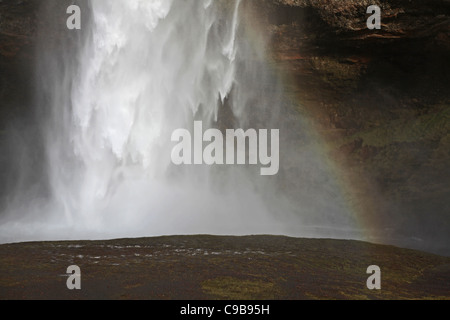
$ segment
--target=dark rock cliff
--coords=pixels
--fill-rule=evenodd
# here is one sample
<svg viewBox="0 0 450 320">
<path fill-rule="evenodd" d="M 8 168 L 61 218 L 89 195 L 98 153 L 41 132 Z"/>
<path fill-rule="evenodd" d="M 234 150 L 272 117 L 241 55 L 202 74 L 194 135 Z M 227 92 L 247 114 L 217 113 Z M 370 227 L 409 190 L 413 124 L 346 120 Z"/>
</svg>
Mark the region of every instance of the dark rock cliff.
<svg viewBox="0 0 450 320">
<path fill-rule="evenodd" d="M 426 238 L 438 245 L 432 249 L 445 251 L 449 242 L 450 184 L 450 53 L 450 1 L 409 1 L 405 0 L 373 1 L 290 0 L 262 1 L 254 0 L 251 6 L 256 7 L 271 42 L 271 55 L 275 64 L 291 76 L 289 90 L 298 104 L 298 108 L 310 115 L 330 146 L 330 156 L 345 168 L 342 173 L 347 182 L 358 189 L 357 207 L 376 207 L 369 215 L 379 216 L 371 219 L 390 221 L 385 227 L 422 239 Z M 366 25 L 368 5 L 378 4 L 382 11 L 382 30 L 369 30 Z"/>
</svg>

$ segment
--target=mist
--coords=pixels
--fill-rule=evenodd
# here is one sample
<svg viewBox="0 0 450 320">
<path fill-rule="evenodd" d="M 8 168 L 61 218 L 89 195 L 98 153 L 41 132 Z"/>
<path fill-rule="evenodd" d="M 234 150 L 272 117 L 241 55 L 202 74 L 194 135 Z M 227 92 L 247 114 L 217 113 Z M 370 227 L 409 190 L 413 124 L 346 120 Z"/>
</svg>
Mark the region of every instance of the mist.
<svg viewBox="0 0 450 320">
<path fill-rule="evenodd" d="M 363 231 L 358 226 L 323 155 L 317 146 L 320 142 L 308 120 L 297 114 L 293 117 L 289 101 L 284 97 L 283 80 L 267 61 L 264 37 L 255 39 L 255 31 L 243 22 L 242 1 L 114 1 L 96 0 L 80 4 L 83 15 L 82 31 L 62 30 L 68 35 L 58 49 L 41 44 L 36 53 L 35 94 L 33 98 L 33 125 L 12 124 L 8 136 L 12 158 L 8 190 L 0 221 L 0 242 L 65 239 L 92 239 L 180 234 L 278 234 L 309 237 L 362 238 Z M 231 129 L 280 129 L 280 169 L 277 175 L 268 177 L 259 175 L 259 166 L 176 166 L 171 162 L 172 132 L 180 127 L 193 131 L 194 121 L 202 121 L 204 128 Z M 44 20 L 49 20 L 54 13 L 51 6 L 41 10 Z"/>
</svg>

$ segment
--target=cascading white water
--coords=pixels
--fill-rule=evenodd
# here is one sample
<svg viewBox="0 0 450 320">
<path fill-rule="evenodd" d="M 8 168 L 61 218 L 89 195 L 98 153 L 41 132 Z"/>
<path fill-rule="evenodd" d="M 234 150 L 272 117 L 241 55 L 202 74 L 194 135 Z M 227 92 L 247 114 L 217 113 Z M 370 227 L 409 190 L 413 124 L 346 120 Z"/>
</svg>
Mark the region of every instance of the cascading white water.
<svg viewBox="0 0 450 320">
<path fill-rule="evenodd" d="M 236 80 L 236 61 L 239 0 L 222 11 L 212 0 L 176 1 L 157 1 L 139 0 L 115 1 L 97 0 L 91 2 L 92 10 L 89 37 L 82 40 L 74 68 L 66 68 L 64 77 L 67 81 L 55 81 L 52 91 L 52 121 L 47 122 L 45 143 L 47 148 L 49 185 L 52 205 L 42 210 L 47 218 L 33 222 L 23 236 L 33 238 L 132 236 L 189 233 L 245 234 L 250 233 L 280 233 L 277 222 L 271 218 L 261 198 L 237 168 L 232 177 L 222 178 L 219 186 L 212 181 L 211 168 L 174 168 L 170 160 L 172 144 L 170 138 L 174 129 L 192 127 L 195 116 L 207 125 L 217 121 L 219 107 L 229 95 Z M 235 114 L 241 112 L 238 104 L 233 104 Z M 66 65 L 73 57 L 65 57 Z"/>
<path fill-rule="evenodd" d="M 320 192 L 310 185 L 298 191 L 304 207 L 293 217 L 289 205 L 275 195 L 270 179 L 260 177 L 247 167 L 208 167 L 204 166 L 178 167 L 171 164 L 171 133 L 178 128 L 192 128 L 194 120 L 202 120 L 205 126 L 215 126 L 225 105 L 232 111 L 239 127 L 247 128 L 251 122 L 268 127 L 281 124 L 271 120 L 279 113 L 280 95 L 264 64 L 258 64 L 258 49 L 249 50 L 250 44 L 239 36 L 239 1 L 187 0 L 128 0 L 124 1 L 90 0 L 91 11 L 90 22 L 82 27 L 90 29 L 72 51 L 66 49 L 59 72 L 55 72 L 54 61 L 43 67 L 48 73 L 43 91 L 48 95 L 46 107 L 48 118 L 44 122 L 44 143 L 46 147 L 48 194 L 43 201 L 33 201 L 26 206 L 16 206 L 6 223 L 2 224 L 2 241 L 151 236 L 165 234 L 191 234 L 195 233 L 236 234 L 268 233 L 273 234 L 296 233 L 301 217 L 297 214 L 306 212 L 332 214 L 340 208 L 327 198 L 328 191 L 320 178 Z M 320 162 L 310 149 L 294 150 L 295 141 L 285 145 L 283 157 L 302 157 L 300 172 L 314 172 L 318 177 L 323 175 Z"/>
<path fill-rule="evenodd" d="M 176 186 L 167 186 L 166 173 L 170 164 L 170 136 L 175 127 L 187 127 L 200 106 L 206 107 L 205 120 L 210 120 L 217 111 L 217 98 L 228 94 L 234 78 L 234 44 L 237 19 L 218 37 L 209 38 L 216 22 L 215 10 L 210 1 L 191 1 L 186 3 L 166 1 L 121 1 L 114 3 L 103 1 L 94 1 L 93 6 L 92 38 L 81 52 L 81 63 L 71 96 L 73 112 L 70 127 L 74 153 L 80 161 L 70 178 L 71 182 L 55 181 L 56 193 L 61 193 L 69 219 L 83 217 L 89 225 L 97 223 L 103 226 L 102 214 L 117 211 L 117 206 L 122 206 L 121 220 L 144 218 L 135 216 L 140 212 L 144 216 L 151 216 L 154 222 L 153 233 L 168 228 L 161 226 L 161 216 L 170 216 L 180 210 L 171 207 L 173 197 L 181 200 L 176 194 Z M 173 230 L 183 231 L 183 222 Z M 139 196 L 127 194 L 131 190 Z"/>
<path fill-rule="evenodd" d="M 249 228 L 250 222 L 264 216 L 265 210 L 255 194 L 244 196 L 229 189 L 218 193 L 210 190 L 211 185 L 206 179 L 207 169 L 190 172 L 184 180 L 178 177 L 170 181 L 171 132 L 176 128 L 192 126 L 194 115 L 203 107 L 202 120 L 208 123 L 217 118 L 219 102 L 229 94 L 235 79 L 236 36 L 239 0 L 224 24 L 217 17 L 217 7 L 210 1 L 92 1 L 92 37 L 81 51 L 81 64 L 78 68 L 71 96 L 72 113 L 69 128 L 73 152 L 78 160 L 66 180 L 61 180 L 60 172 L 53 172 L 53 193 L 59 196 L 69 223 L 84 230 L 103 231 L 136 235 L 183 233 L 230 233 L 259 230 Z M 250 206 L 243 215 L 241 206 Z"/>
</svg>

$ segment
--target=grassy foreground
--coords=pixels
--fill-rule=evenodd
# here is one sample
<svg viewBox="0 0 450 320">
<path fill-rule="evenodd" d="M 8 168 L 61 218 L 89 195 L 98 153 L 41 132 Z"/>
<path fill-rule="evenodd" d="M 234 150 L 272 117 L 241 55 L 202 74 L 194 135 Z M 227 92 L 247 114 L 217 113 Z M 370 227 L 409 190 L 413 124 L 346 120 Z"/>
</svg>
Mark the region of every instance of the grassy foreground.
<svg viewBox="0 0 450 320">
<path fill-rule="evenodd" d="M 0 245 L 0 299 L 450 299 L 450 257 L 444 257 L 407 249 L 347 240 L 302 239 L 274 236 L 224 237 L 219 236 L 174 236 L 168 237 L 100 241 L 44 242 Z M 81 268 L 81 290 L 68 290 L 66 286 L 66 268 L 74 264 Z M 381 290 L 369 290 L 366 286 L 368 266 L 376 264 L 381 268 Z"/>
</svg>

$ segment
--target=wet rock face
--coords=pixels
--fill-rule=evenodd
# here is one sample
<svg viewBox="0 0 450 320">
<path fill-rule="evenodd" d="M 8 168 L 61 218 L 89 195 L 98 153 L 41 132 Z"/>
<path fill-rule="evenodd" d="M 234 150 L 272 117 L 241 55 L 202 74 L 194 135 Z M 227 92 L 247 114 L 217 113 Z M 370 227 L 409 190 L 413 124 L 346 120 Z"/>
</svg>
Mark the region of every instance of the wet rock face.
<svg viewBox="0 0 450 320">
<path fill-rule="evenodd" d="M 40 57 L 38 53 L 44 55 L 42 48 L 51 51 L 59 50 L 62 42 L 74 35 L 66 33 L 66 8 L 75 1 L 68 0 L 0 0 L 0 98 L 2 102 L 0 106 L 0 130 L 3 130 L 13 119 L 33 116 L 33 98 L 35 94 L 36 72 Z M 54 19 L 42 19 L 46 16 L 46 11 L 54 12 Z M 80 5 L 84 5 L 87 0 L 75 0 Z"/>
<path fill-rule="evenodd" d="M 265 1 L 265 5 L 270 6 L 281 7 L 285 6 L 295 11 L 304 9 L 314 11 L 323 22 L 335 30 L 336 33 L 343 33 L 348 32 L 350 37 L 361 37 L 361 34 L 367 37 L 385 38 L 400 37 L 413 37 L 415 38 L 427 35 L 434 35 L 438 29 L 449 22 L 448 12 L 449 8 L 448 1 L 442 0 L 427 1 L 425 0 L 412 1 L 406 0 L 390 0 L 386 1 L 374 0 L 344 0 L 340 1 L 326 0 L 271 0 Z M 382 29 L 376 36 L 366 28 L 367 13 L 367 8 L 373 5 L 378 5 L 382 11 Z"/>
<path fill-rule="evenodd" d="M 341 129 L 346 134 L 351 134 L 359 130 L 375 127 L 389 120 L 402 117 L 405 112 L 427 112 L 442 101 L 447 100 L 450 94 L 447 85 L 450 79 L 450 64 L 448 60 L 450 49 L 450 4 L 445 1 L 372 1 L 279 0 L 275 1 L 257 1 L 251 2 L 261 14 L 261 18 L 271 39 L 272 56 L 275 62 L 291 75 L 294 79 L 293 91 L 299 93 L 302 98 L 314 105 L 315 120 L 325 129 Z M 367 7 L 373 4 L 379 4 L 382 10 L 382 30 L 369 30 L 366 25 L 366 19 L 371 15 L 366 13 Z"/>
<path fill-rule="evenodd" d="M 388 227 L 405 234 L 412 233 L 419 238 L 433 241 L 436 245 L 432 250 L 446 250 L 450 231 L 448 220 L 450 189 L 450 143 L 450 15 L 450 3 L 446 1 L 387 1 L 278 0 L 253 2 L 260 14 L 271 40 L 273 62 L 292 77 L 288 92 L 299 101 L 298 108 L 311 116 L 333 151 L 330 156 L 345 167 L 350 165 L 352 169 L 343 171 L 348 183 L 358 187 L 361 196 L 357 201 L 361 207 L 371 206 L 362 199 L 373 198 L 379 207 L 371 213 L 382 220 L 391 221 Z M 366 25 L 368 5 L 380 5 L 382 12 L 382 30 L 369 30 Z M 360 180 L 371 181 L 368 185 Z"/>
<path fill-rule="evenodd" d="M 31 62 L 34 52 L 34 48 L 37 26 L 37 21 L 38 1 L 0 1 L 0 95 L 2 103 L 0 113 L 0 123 L 2 128 L 5 125 L 6 119 L 9 119 L 21 105 L 28 104 L 29 101 L 23 93 L 31 91 L 32 84 L 30 80 L 33 73 L 33 67 Z"/>
<path fill-rule="evenodd" d="M 37 1 L 31 1 L 27 2 L 21 1 L 0 1 L 0 35 L 1 39 L 0 56 L 13 57 L 19 53 L 23 47 L 31 43 L 34 36 L 35 36 L 37 27 L 36 16 L 37 11 L 36 7 Z"/>
</svg>

